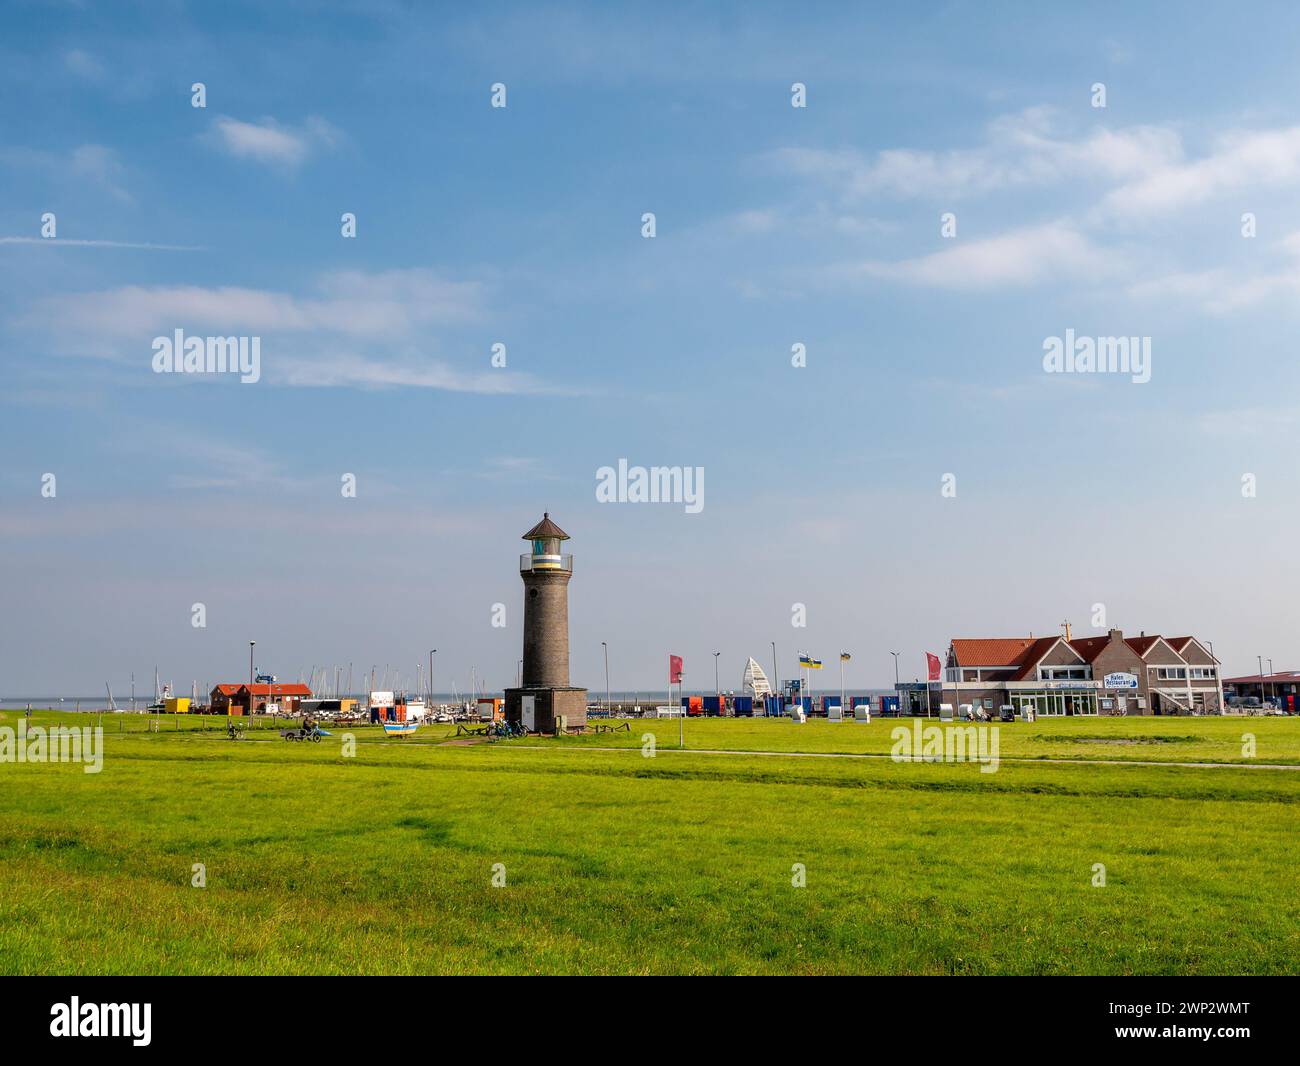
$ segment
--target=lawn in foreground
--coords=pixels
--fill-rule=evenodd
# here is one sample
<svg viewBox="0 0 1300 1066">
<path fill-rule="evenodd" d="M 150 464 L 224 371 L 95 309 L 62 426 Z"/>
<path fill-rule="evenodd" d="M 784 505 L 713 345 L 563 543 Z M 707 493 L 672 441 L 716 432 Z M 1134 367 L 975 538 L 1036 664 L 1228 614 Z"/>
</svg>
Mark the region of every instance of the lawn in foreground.
<svg viewBox="0 0 1300 1066">
<path fill-rule="evenodd" d="M 356 758 L 341 758 L 338 739 L 308 746 L 188 733 L 110 734 L 103 773 L 87 776 L 76 766 L 0 766 L 0 970 L 9 973 L 591 972 L 1294 973 L 1300 953 L 1294 855 L 1300 772 L 1007 764 L 989 775 L 970 765 L 895 764 L 886 760 L 812 760 L 584 750 L 575 745 L 524 751 L 514 742 L 466 747 L 404 745 L 360 734 Z M 206 864 L 207 888 L 191 888 L 193 863 Z M 806 868 L 807 888 L 790 884 L 795 863 Z M 506 888 L 491 887 L 494 864 L 505 866 Z M 1106 866 L 1106 887 L 1092 886 L 1098 862 Z"/>
</svg>

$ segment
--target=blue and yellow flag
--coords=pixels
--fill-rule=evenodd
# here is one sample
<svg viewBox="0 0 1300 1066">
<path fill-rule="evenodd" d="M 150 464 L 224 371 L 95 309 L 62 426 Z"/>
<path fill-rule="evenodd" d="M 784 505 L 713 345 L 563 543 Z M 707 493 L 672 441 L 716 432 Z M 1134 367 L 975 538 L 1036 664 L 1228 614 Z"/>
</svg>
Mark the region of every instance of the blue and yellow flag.
<svg viewBox="0 0 1300 1066">
<path fill-rule="evenodd" d="M 847 662 L 851 660 L 851 654 L 843 651 L 840 654 L 840 662 Z"/>
<path fill-rule="evenodd" d="M 820 660 L 811 657 L 807 655 L 799 655 L 799 662 L 801 667 L 807 669 L 821 669 L 823 664 Z"/>
</svg>

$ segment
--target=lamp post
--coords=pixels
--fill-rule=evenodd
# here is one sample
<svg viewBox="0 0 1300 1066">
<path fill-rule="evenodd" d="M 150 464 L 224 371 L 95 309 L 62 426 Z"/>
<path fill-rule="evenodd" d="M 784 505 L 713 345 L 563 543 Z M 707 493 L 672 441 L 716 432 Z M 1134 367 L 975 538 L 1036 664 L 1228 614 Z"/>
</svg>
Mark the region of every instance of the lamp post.
<svg viewBox="0 0 1300 1066">
<path fill-rule="evenodd" d="M 720 652 L 714 652 L 715 664 L 715 697 L 718 701 L 718 714 L 722 717 L 722 708 L 720 692 L 719 673 L 719 660 Z"/>
<path fill-rule="evenodd" d="M 1261 706 L 1263 704 L 1264 696 L 1264 686 L 1263 673 L 1262 656 L 1257 655 L 1258 673 L 1259 678 Z"/>
<path fill-rule="evenodd" d="M 428 678 L 429 700 L 429 706 L 432 708 L 434 694 L 433 681 L 432 683 L 434 656 L 437 649 L 431 649 L 429 653 L 429 673 Z"/>
<path fill-rule="evenodd" d="M 845 688 L 844 666 L 845 660 L 845 653 L 841 651 L 840 656 L 841 692 L 841 699 L 840 712 L 843 717 L 845 713 L 845 701 L 846 697 Z"/>
<path fill-rule="evenodd" d="M 253 704 L 254 700 L 253 689 L 254 669 L 253 662 L 255 641 L 249 640 L 250 649 L 249 684 L 249 710 L 250 726 L 253 716 Z"/>
<path fill-rule="evenodd" d="M 606 714 L 607 718 L 611 717 L 611 699 L 609 673 L 608 650 L 607 642 L 603 641 L 601 643 L 603 649 L 604 655 L 606 686 Z"/>
<path fill-rule="evenodd" d="M 773 676 L 771 684 L 773 691 L 773 695 L 780 696 L 780 685 L 777 666 L 777 658 L 775 641 L 771 642 L 773 661 Z"/>
<path fill-rule="evenodd" d="M 1270 679 L 1270 688 L 1273 694 L 1276 695 L 1276 690 L 1275 683 L 1272 679 L 1274 674 L 1274 669 L 1273 660 L 1270 658 L 1266 660 L 1269 666 L 1268 675 Z"/>
</svg>

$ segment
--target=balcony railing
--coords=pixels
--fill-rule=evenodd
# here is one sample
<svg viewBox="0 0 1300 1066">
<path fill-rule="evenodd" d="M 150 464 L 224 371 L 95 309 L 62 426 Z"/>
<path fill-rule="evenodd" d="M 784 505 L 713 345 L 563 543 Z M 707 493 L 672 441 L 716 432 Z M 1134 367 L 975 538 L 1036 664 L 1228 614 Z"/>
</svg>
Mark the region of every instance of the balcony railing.
<svg viewBox="0 0 1300 1066">
<path fill-rule="evenodd" d="M 559 571 L 572 572 L 572 555 L 546 555 L 524 554 L 520 556 L 520 572 L 541 571 Z"/>
</svg>

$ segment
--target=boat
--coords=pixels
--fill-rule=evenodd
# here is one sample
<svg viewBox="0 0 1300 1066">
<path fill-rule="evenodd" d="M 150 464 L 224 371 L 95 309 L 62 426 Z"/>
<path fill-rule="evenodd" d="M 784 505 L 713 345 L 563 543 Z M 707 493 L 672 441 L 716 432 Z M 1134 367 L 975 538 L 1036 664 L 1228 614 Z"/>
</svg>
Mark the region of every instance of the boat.
<svg viewBox="0 0 1300 1066">
<path fill-rule="evenodd" d="M 415 734 L 419 723 L 415 721 L 395 721 L 393 722 L 385 721 L 381 723 L 386 735 L 396 735 L 401 736 Z"/>
<path fill-rule="evenodd" d="M 753 657 L 749 656 L 742 679 L 742 689 L 750 692 L 756 701 L 761 701 L 765 696 L 773 694 L 770 683 L 762 668 Z"/>
</svg>

